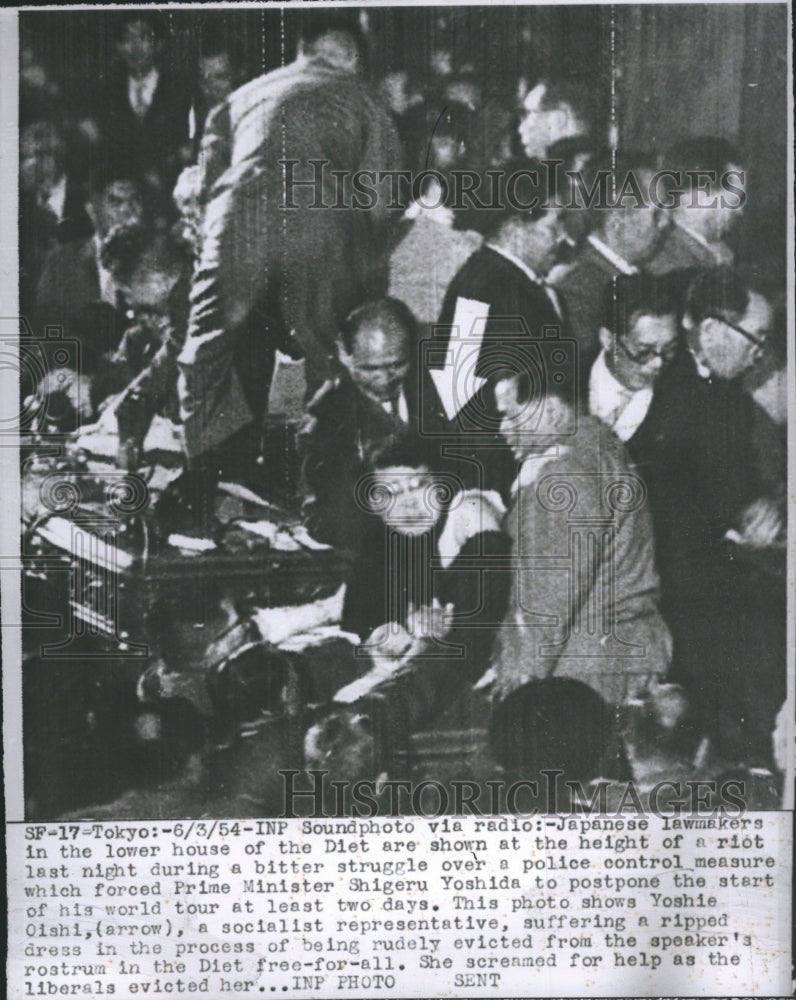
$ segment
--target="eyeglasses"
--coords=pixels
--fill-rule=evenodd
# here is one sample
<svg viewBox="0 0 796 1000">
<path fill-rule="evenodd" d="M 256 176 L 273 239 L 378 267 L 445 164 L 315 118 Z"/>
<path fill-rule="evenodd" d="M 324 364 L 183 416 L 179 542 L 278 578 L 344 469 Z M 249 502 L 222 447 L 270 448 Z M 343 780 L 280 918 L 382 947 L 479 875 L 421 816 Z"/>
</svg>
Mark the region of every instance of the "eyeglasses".
<svg viewBox="0 0 796 1000">
<path fill-rule="evenodd" d="M 616 338 L 616 342 L 628 358 L 635 363 L 639 365 L 644 366 L 657 359 L 665 363 L 672 361 L 677 349 L 677 344 L 674 342 L 660 351 L 656 351 L 651 348 L 646 348 L 636 352 L 632 352 L 621 338 Z"/>
<path fill-rule="evenodd" d="M 714 315 L 711 315 L 706 317 L 729 327 L 743 337 L 755 347 L 758 352 L 762 351 L 765 345 L 766 339 L 765 335 L 755 334 L 723 317 Z"/>
</svg>

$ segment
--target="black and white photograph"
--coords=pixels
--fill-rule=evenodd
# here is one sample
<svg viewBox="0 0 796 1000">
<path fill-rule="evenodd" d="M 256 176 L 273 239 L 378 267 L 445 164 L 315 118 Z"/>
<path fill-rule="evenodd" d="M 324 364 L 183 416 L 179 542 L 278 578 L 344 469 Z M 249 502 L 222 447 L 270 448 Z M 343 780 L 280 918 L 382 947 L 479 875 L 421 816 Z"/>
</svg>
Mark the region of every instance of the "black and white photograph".
<svg viewBox="0 0 796 1000">
<path fill-rule="evenodd" d="M 784 782 L 786 673 L 786 6 L 738 6 L 34 11 L 19 14 L 19 279 L 22 326 L 23 725 L 25 818 L 277 815 L 284 802 L 284 770 L 328 770 L 331 779 L 487 779 L 559 769 L 563 780 L 634 782 L 645 792 L 659 779 L 742 780 L 750 808 L 778 808 Z"/>
<path fill-rule="evenodd" d="M 791 9 L 788 3 L 426 5 L 265 3 L 261 4 L 19 8 L 3 43 L 8 172 L 18 183 L 2 209 L 14 274 L 4 273 L 3 352 L 18 398 L 2 424 L 3 510 L 20 549 L 4 553 L 3 599 L 7 806 L 27 838 L 28 879 L 62 880 L 44 857 L 97 863 L 94 908 L 144 872 L 106 864 L 139 829 L 189 842 L 202 857 L 225 835 L 265 874 L 263 839 L 286 820 L 377 894 L 382 890 L 360 859 L 359 823 L 430 821 L 432 841 L 464 815 L 523 857 L 521 874 L 478 875 L 487 840 L 453 840 L 441 884 L 505 907 L 527 937 L 422 955 L 420 969 L 454 969 L 437 996 L 606 995 L 607 963 L 650 976 L 637 995 L 716 995 L 709 977 L 737 964 L 743 991 L 763 996 L 775 977 L 739 946 L 789 865 L 764 817 L 792 809 L 794 744 L 792 586 L 788 588 L 789 415 L 794 390 Z M 288 990 L 291 996 L 425 995 L 395 972 L 410 952 L 378 965 L 307 966 L 291 976 L 258 943 L 256 972 L 227 987 L 212 948 L 184 990 L 222 997 Z M 524 903 L 542 865 L 508 829 L 524 834 L 582 905 L 635 888 L 671 893 L 650 904 L 663 929 L 625 954 L 623 916 L 583 917 L 593 941 Z M 205 889 L 164 879 L 201 941 Z M 606 881 L 573 876 L 575 850 L 617 850 Z M 189 953 L 170 943 L 142 992 L 180 992 L 169 965 Z M 520 987 L 489 955 L 533 955 L 537 985 Z M 743 927 L 710 896 L 698 868 L 749 906 Z M 53 931 L 28 914 L 31 971 Z M 683 847 L 683 815 L 719 841 Z M 309 877 L 289 890 L 322 900 L 335 887 Z M 175 872 L 162 852 L 163 876 L 227 878 L 230 869 Z M 222 938 L 255 940 L 250 918 L 225 924 Z M 270 861 L 268 875 L 321 872 L 297 861 Z M 15 995 L 49 995 L 33 970 Z M 665 868 L 647 886 L 622 868 Z M 643 816 L 664 824 L 653 854 Z M 47 834 L 85 846 L 57 856 Z M 779 920 L 789 907 L 788 874 L 777 891 Z M 273 846 L 274 856 L 304 852 L 297 839 Z"/>
</svg>

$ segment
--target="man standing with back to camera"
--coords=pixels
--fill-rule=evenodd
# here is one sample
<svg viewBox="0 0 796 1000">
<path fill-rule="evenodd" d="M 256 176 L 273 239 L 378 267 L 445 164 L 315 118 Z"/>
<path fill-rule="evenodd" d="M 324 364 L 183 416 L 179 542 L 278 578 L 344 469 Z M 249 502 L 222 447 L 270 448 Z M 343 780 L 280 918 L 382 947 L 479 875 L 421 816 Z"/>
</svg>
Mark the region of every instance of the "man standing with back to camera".
<svg viewBox="0 0 796 1000">
<path fill-rule="evenodd" d="M 370 211 L 331 207 L 338 199 L 332 171 L 343 171 L 350 192 L 351 176 L 359 170 L 387 170 L 400 165 L 398 136 L 387 112 L 378 106 L 357 74 L 361 44 L 357 29 L 342 11 L 307 18 L 296 61 L 243 85 L 213 112 L 206 128 L 202 151 L 204 218 L 201 246 L 191 293 L 191 311 L 186 341 L 180 357 L 180 402 L 186 452 L 196 486 L 206 494 L 218 473 L 218 450 L 250 462 L 256 448 L 277 346 L 305 356 L 309 388 L 316 387 L 329 375 L 338 323 L 368 292 L 380 287 L 379 237 L 386 219 L 388 198 L 379 196 Z"/>
</svg>

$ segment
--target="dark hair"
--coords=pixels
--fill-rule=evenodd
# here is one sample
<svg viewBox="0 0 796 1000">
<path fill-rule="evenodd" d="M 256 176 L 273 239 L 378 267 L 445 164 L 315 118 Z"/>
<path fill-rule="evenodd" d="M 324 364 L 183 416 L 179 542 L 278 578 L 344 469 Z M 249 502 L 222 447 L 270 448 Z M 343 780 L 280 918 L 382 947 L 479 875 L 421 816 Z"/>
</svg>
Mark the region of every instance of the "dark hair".
<svg viewBox="0 0 796 1000">
<path fill-rule="evenodd" d="M 88 173 L 88 192 L 91 197 L 99 195 L 112 183 L 121 182 L 132 184 L 140 196 L 144 198 L 145 182 L 133 171 L 112 163 L 104 155 L 92 159 Z"/>
<path fill-rule="evenodd" d="M 620 184 L 629 173 L 644 171 L 653 172 L 657 170 L 656 158 L 651 152 L 639 149 L 604 149 L 593 159 L 594 171 L 606 171 L 613 174 Z"/>
<path fill-rule="evenodd" d="M 685 314 L 696 324 L 709 317 L 716 317 L 737 320 L 748 308 L 750 296 L 750 289 L 737 272 L 728 267 L 719 267 L 714 269 L 699 271 L 690 284 L 686 297 Z"/>
<path fill-rule="evenodd" d="M 497 171 L 490 173 L 490 182 L 485 185 L 485 194 L 480 199 L 488 205 L 484 208 L 469 207 L 463 211 L 465 227 L 480 233 L 486 239 L 493 237 L 509 220 L 516 219 L 535 222 L 547 214 L 549 204 L 554 203 L 554 191 L 546 170 L 536 161 L 521 156 L 508 161 Z M 527 205 L 535 205 L 530 210 Z"/>
<path fill-rule="evenodd" d="M 644 204 L 648 203 L 648 195 L 638 175 L 644 173 L 654 174 L 657 169 L 654 155 L 642 150 L 604 150 L 588 162 L 581 175 L 587 192 L 597 191 L 597 197 L 592 205 L 583 200 L 590 195 L 575 194 L 574 185 L 570 190 L 572 201 L 584 219 L 586 229 L 591 232 L 600 230 L 609 215 L 602 200 L 603 192 L 611 205 L 613 196 L 624 190 L 629 178 L 633 177 L 636 183 L 633 187 L 628 189 L 628 197 L 620 202 L 620 207 L 634 205 L 633 192 L 639 191 Z"/>
<path fill-rule="evenodd" d="M 609 281 L 605 288 L 604 297 L 603 325 L 619 339 L 625 339 L 634 319 L 640 315 L 663 316 L 673 315 L 679 319 L 683 306 L 683 290 L 679 275 L 655 275 L 642 273 L 633 275 L 620 275 Z"/>
<path fill-rule="evenodd" d="M 145 24 L 150 30 L 156 42 L 160 43 L 164 40 L 166 33 L 166 24 L 163 12 L 158 9 L 142 9 L 138 8 L 124 12 L 119 17 L 118 36 L 121 40 L 129 24 L 139 22 Z"/>
<path fill-rule="evenodd" d="M 594 161 L 601 154 L 601 150 L 589 135 L 578 135 L 559 139 L 550 147 L 544 157 L 544 161 L 557 163 L 555 167 L 548 168 L 556 183 L 556 196 L 561 204 L 578 204 L 573 199 L 574 181 L 566 172 L 577 170 L 577 176 L 585 180 L 591 189 L 594 170 Z M 570 210 L 563 213 L 563 225 L 573 245 L 577 245 L 586 237 L 593 227 L 593 221 L 589 212 L 585 211 Z"/>
<path fill-rule="evenodd" d="M 546 399 L 554 396 L 577 411 L 582 405 L 580 381 L 577 364 L 563 365 L 552 374 L 546 369 L 545 358 L 549 353 L 542 348 L 539 355 L 542 364 L 535 364 L 532 369 L 529 363 L 523 365 L 521 354 L 515 364 L 507 364 L 505 368 L 490 373 L 490 381 L 493 388 L 501 381 L 514 380 L 517 387 L 517 401 L 522 404 L 531 402 L 535 395 L 541 395 Z"/>
<path fill-rule="evenodd" d="M 370 457 L 371 468 L 375 471 L 392 467 L 426 468 L 431 472 L 438 470 L 441 464 L 439 444 L 422 437 L 414 431 L 406 430 L 373 451 Z"/>
<path fill-rule="evenodd" d="M 227 58 L 234 68 L 237 61 L 233 44 L 222 36 L 219 36 L 214 33 L 208 32 L 201 37 L 197 55 L 199 60 L 223 57 Z"/>
<path fill-rule="evenodd" d="M 712 171 L 719 175 L 731 164 L 741 165 L 744 160 L 739 150 L 729 141 L 720 137 L 696 137 L 683 140 L 673 145 L 666 153 L 666 161 L 661 165 L 667 169 Z"/>
<path fill-rule="evenodd" d="M 354 42 L 361 62 L 365 61 L 367 55 L 365 41 L 359 21 L 359 11 L 342 9 L 325 9 L 314 11 L 302 20 L 299 34 L 301 42 L 306 50 L 311 50 L 325 36 L 333 34 L 345 34 Z"/>
<path fill-rule="evenodd" d="M 566 678 L 553 677 L 527 683 L 512 691 L 495 706 L 489 729 L 489 739 L 492 752 L 510 780 L 536 779 L 542 769 L 560 770 L 564 779 L 583 782 L 599 777 L 628 780 L 631 776 L 613 708 L 591 688 L 582 682 Z"/>
<path fill-rule="evenodd" d="M 410 309 L 404 302 L 392 297 L 386 297 L 367 301 L 352 311 L 341 326 L 341 339 L 346 352 L 352 353 L 356 338 L 361 331 L 378 327 L 386 327 L 402 333 L 409 342 L 413 344 L 416 327 L 416 320 Z"/>
</svg>

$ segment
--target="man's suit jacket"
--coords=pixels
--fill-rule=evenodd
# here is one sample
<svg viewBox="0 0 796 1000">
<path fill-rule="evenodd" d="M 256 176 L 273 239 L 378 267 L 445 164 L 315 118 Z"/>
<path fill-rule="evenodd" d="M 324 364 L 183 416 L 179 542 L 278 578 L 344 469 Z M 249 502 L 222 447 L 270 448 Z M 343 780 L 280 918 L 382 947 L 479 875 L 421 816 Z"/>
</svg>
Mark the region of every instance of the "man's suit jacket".
<svg viewBox="0 0 796 1000">
<path fill-rule="evenodd" d="M 464 231 L 443 225 L 422 215 L 405 226 L 390 257 L 389 295 L 400 299 L 409 307 L 423 328 L 435 322 L 439 316 L 448 286 L 466 260 L 478 249 L 482 241 L 480 235 L 471 231 Z"/>
<path fill-rule="evenodd" d="M 370 469 L 370 459 L 375 451 L 388 444 L 407 430 L 417 429 L 417 379 L 407 378 L 404 389 L 409 417 L 408 423 L 386 411 L 379 403 L 362 393 L 348 376 L 343 375 L 324 384 L 309 405 L 307 428 L 300 436 L 303 482 L 305 491 L 304 516 L 310 534 L 321 541 L 349 548 L 358 542 L 364 513 L 355 498 L 356 484 Z"/>
<path fill-rule="evenodd" d="M 152 101 L 143 118 L 139 118 L 134 112 L 129 100 L 129 77 L 121 70 L 112 74 L 103 93 L 102 111 L 99 117 L 103 151 L 111 168 L 141 176 L 152 173 L 159 178 L 165 193 L 168 197 L 181 166 L 180 151 L 188 141 L 190 91 L 183 81 L 161 70 Z"/>
<path fill-rule="evenodd" d="M 587 368 L 599 351 L 598 331 L 604 324 L 604 306 L 605 290 L 609 283 L 622 272 L 587 241 L 579 250 L 571 268 L 555 284 L 556 289 L 562 296 L 567 309 L 567 316 L 570 333 L 577 340 L 584 364 Z"/>
<path fill-rule="evenodd" d="M 80 364 L 92 371 L 102 355 L 115 349 L 121 338 L 124 323 L 123 316 L 115 310 L 115 303 L 102 303 L 96 244 L 94 237 L 56 247 L 47 256 L 37 289 L 34 311 L 34 327 L 38 336 L 42 336 L 46 326 L 59 326 L 65 338 L 79 340 L 82 356 Z"/>
<path fill-rule="evenodd" d="M 526 460 L 504 528 L 512 539 L 512 554 L 517 571 L 511 590 L 506 621 L 498 633 L 495 656 L 496 692 L 501 698 L 528 681 L 556 677 L 582 681 L 612 706 L 643 694 L 650 680 L 665 674 L 671 651 L 669 633 L 657 607 L 658 577 L 655 567 L 652 526 L 638 478 L 633 475 L 625 450 L 616 437 L 596 419 L 582 415 L 576 435 L 558 445 L 558 453 L 533 475 L 533 458 Z M 594 532 L 612 531 L 611 542 L 594 545 Z M 580 530 L 582 548 L 575 541 L 578 520 L 591 526 Z"/>
<path fill-rule="evenodd" d="M 701 377 L 691 354 L 684 347 L 658 380 L 647 417 L 625 445 L 646 485 L 656 534 L 656 544 L 665 597 L 683 603 L 710 595 L 718 601 L 730 568 L 722 541 L 727 529 L 739 526 L 740 511 L 760 492 L 752 444 L 752 402 L 739 383 Z"/>
<path fill-rule="evenodd" d="M 317 388 L 332 371 L 330 358 L 341 319 L 368 294 L 381 293 L 386 286 L 386 267 L 379 254 L 389 198 L 378 195 L 369 210 L 327 207 L 339 202 L 332 170 L 345 172 L 345 204 L 349 205 L 356 172 L 388 170 L 401 164 L 397 134 L 388 113 L 376 105 L 363 81 L 317 61 L 300 61 L 255 79 L 235 92 L 211 114 L 203 141 L 203 199 L 206 204 L 200 255 L 194 280 L 188 338 L 180 359 L 182 375 L 181 403 L 187 452 L 194 456 L 214 447 L 253 419 L 252 405 L 242 389 L 235 361 L 238 340 L 250 340 L 255 351 L 273 351 L 273 332 L 291 336 L 306 358 L 309 387 Z M 263 298 L 271 302 L 271 335 L 267 338 L 248 321 Z M 324 161 L 323 169 L 311 166 L 310 160 Z"/>
<path fill-rule="evenodd" d="M 449 286 L 432 340 L 434 357 L 442 359 L 456 350 L 456 343 L 451 341 L 451 331 L 460 297 L 482 303 L 487 319 L 484 336 L 474 371 L 477 376 L 488 372 L 490 364 L 497 358 L 514 358 L 517 365 L 527 364 L 528 350 L 533 341 L 544 340 L 546 331 L 562 330 L 562 321 L 545 289 L 515 264 L 487 244 L 469 257 Z M 452 420 L 453 440 L 457 453 L 469 456 L 473 478 L 469 485 L 497 490 L 505 496 L 516 474 L 516 463 L 497 430 L 497 412 L 492 395 L 493 383 L 489 380 L 461 409 Z M 439 395 L 430 378 L 426 376 L 423 392 L 423 419 L 432 422 L 440 407 Z M 543 363 L 547 354 L 532 350 L 533 356 Z M 458 337 L 467 337 L 470 331 L 458 331 Z M 433 367 L 443 367 L 438 361 Z"/>
<path fill-rule="evenodd" d="M 740 528 L 740 515 L 748 503 L 770 492 L 757 467 L 754 452 L 754 404 L 739 384 L 701 378 L 690 353 L 684 349 L 658 381 L 647 417 L 626 445 L 646 486 L 654 526 L 658 569 L 661 577 L 661 608 L 675 640 L 671 679 L 686 686 L 694 718 L 716 752 L 729 760 L 744 760 L 770 767 L 771 729 L 784 693 L 785 661 L 784 586 L 773 583 L 767 574 L 760 575 L 723 537 L 729 528 Z"/>
<path fill-rule="evenodd" d="M 20 301 L 23 312 L 29 315 L 34 303 L 36 291 L 48 253 L 58 246 L 84 239 L 93 233 L 93 225 L 87 213 L 85 192 L 71 178 L 67 177 L 66 195 L 60 219 L 48 209 L 37 204 L 36 199 L 26 192 L 20 193 L 19 232 Z"/>
<path fill-rule="evenodd" d="M 545 327 L 561 327 L 561 321 L 550 297 L 541 284 L 535 282 L 512 261 L 490 246 L 486 244 L 469 257 L 450 283 L 444 299 L 438 322 L 440 326 L 451 325 L 455 314 L 457 298 L 464 297 L 485 303 L 488 308 L 484 353 L 487 341 L 502 342 L 509 335 L 542 337 Z"/>
<path fill-rule="evenodd" d="M 84 240 L 54 247 L 47 256 L 37 288 L 35 315 L 42 324 L 63 324 L 89 302 L 99 302 L 101 295 L 96 241 L 91 237 Z"/>
<path fill-rule="evenodd" d="M 721 263 L 732 264 L 732 252 L 722 244 L 715 253 L 705 246 L 680 227 L 672 224 L 668 230 L 660 246 L 646 266 L 650 273 L 658 275 L 680 270 L 692 272 L 698 269 L 707 269 L 716 267 Z"/>
</svg>

